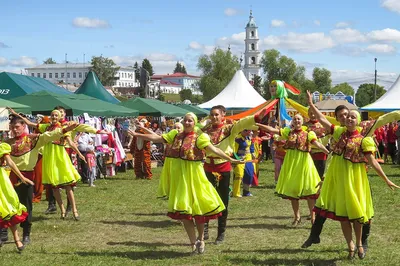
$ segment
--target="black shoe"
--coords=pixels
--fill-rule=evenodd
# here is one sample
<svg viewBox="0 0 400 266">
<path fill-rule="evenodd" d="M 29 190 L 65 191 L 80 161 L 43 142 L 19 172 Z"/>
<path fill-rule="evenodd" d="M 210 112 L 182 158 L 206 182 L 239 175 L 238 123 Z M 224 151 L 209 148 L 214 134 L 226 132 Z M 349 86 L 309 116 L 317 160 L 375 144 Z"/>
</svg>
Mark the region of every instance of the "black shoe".
<svg viewBox="0 0 400 266">
<path fill-rule="evenodd" d="M 30 244 L 30 236 L 28 235 L 24 236 L 23 235 L 23 240 L 22 241 L 24 245 L 26 245 Z"/>
<path fill-rule="evenodd" d="M 65 216 L 69 216 L 68 215 L 71 211 L 71 206 L 69 205 L 67 205 L 66 212 L 65 211 Z"/>
<path fill-rule="evenodd" d="M 365 240 L 364 241 L 362 245 L 364 250 L 364 253 L 367 253 L 368 247 L 368 243 L 367 239 Z"/>
<path fill-rule="evenodd" d="M 208 240 L 209 238 L 209 234 L 208 225 L 207 222 L 204 226 L 204 240 Z"/>
<path fill-rule="evenodd" d="M 222 233 L 218 235 L 215 241 L 215 244 L 218 245 L 223 243 L 224 241 L 224 234 L 226 233 Z"/>
<path fill-rule="evenodd" d="M 48 207 L 45 212 L 45 214 L 53 214 L 57 212 L 57 210 L 56 206 L 52 205 L 48 206 Z"/>
<path fill-rule="evenodd" d="M 318 244 L 320 243 L 320 239 L 319 238 L 315 239 L 314 239 L 310 237 L 303 243 L 304 244 L 300 247 L 303 248 L 307 248 L 311 246 L 313 244 Z"/>
</svg>

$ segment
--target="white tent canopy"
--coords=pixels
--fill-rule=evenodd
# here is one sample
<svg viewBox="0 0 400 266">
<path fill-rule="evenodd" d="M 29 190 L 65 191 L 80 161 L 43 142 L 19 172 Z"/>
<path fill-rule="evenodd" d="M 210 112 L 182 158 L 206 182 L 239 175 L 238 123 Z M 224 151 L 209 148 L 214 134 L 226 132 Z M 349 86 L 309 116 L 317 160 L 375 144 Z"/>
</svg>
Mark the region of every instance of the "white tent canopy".
<svg viewBox="0 0 400 266">
<path fill-rule="evenodd" d="M 248 109 L 253 108 L 267 101 L 251 86 L 251 85 L 246 78 L 242 70 L 238 70 L 235 74 L 232 79 L 226 87 L 215 97 L 211 100 L 198 106 L 202 108 L 210 109 L 214 106 L 218 105 L 222 105 L 228 109 Z"/>
<path fill-rule="evenodd" d="M 390 112 L 396 110 L 400 110 L 400 101 L 399 103 L 400 95 L 400 75 L 397 79 L 384 95 L 381 96 L 378 100 L 373 103 L 368 105 L 361 108 L 361 110 L 370 111 Z"/>
</svg>

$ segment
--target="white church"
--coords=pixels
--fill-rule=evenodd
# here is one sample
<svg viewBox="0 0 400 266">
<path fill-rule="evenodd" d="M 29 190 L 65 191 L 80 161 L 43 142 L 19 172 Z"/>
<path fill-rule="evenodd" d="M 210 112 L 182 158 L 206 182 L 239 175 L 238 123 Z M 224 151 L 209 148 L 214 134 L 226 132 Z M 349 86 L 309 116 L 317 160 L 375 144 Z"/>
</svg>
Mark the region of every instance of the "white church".
<svg viewBox="0 0 400 266">
<path fill-rule="evenodd" d="M 246 78 L 252 83 L 255 76 L 261 76 L 261 69 L 260 62 L 261 58 L 260 54 L 259 45 L 258 26 L 257 28 L 251 9 L 250 13 L 249 20 L 246 26 L 245 42 L 244 63 L 243 71 Z"/>
</svg>

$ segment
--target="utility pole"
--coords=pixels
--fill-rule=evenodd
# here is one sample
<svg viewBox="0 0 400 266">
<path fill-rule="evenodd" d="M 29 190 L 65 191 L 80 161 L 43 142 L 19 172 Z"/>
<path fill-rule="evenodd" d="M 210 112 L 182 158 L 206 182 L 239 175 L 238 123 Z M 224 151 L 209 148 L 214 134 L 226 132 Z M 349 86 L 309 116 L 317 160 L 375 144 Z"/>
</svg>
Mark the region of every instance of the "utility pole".
<svg viewBox="0 0 400 266">
<path fill-rule="evenodd" d="M 376 92 L 377 76 L 377 71 L 376 66 L 377 58 L 374 58 L 375 64 L 375 71 L 374 86 L 374 101 L 376 101 Z"/>
<path fill-rule="evenodd" d="M 68 91 L 68 75 L 67 71 L 68 73 L 67 64 L 68 64 L 67 57 L 67 52 L 65 55 L 65 59 L 66 65 L 65 66 L 65 70 L 66 74 L 65 72 L 66 84 L 66 88 Z"/>
</svg>

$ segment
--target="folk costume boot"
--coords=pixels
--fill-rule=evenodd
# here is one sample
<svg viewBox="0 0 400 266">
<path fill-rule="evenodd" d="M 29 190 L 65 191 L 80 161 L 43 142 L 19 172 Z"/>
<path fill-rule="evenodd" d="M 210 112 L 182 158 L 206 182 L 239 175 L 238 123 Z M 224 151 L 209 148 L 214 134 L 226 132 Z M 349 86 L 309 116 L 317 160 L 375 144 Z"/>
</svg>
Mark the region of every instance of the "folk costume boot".
<svg viewBox="0 0 400 266">
<path fill-rule="evenodd" d="M 209 224 L 208 223 L 204 223 L 204 240 L 208 240 L 209 238 L 209 227 L 208 229 Z"/>
</svg>

